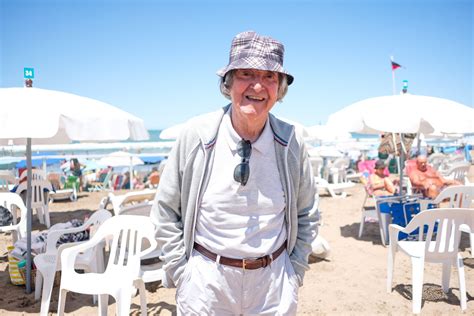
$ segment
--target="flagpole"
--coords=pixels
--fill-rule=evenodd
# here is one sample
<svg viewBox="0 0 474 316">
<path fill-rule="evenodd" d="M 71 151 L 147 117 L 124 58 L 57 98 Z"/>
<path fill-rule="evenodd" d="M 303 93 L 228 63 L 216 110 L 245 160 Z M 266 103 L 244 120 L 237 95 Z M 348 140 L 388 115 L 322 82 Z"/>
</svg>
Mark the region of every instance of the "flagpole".
<svg viewBox="0 0 474 316">
<path fill-rule="evenodd" d="M 396 93 L 395 86 L 395 72 L 392 68 L 392 87 L 393 95 L 397 94 Z"/>
</svg>

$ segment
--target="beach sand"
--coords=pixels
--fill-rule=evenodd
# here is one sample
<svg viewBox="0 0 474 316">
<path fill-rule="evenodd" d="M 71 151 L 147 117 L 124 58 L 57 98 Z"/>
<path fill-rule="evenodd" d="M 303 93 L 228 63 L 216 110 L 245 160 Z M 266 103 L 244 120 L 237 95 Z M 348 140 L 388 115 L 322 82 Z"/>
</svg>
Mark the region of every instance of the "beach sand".
<svg viewBox="0 0 474 316">
<path fill-rule="evenodd" d="M 400 254 L 396 257 L 392 293 L 386 293 L 387 248 L 381 244 L 377 223 L 366 223 L 364 234 L 361 239 L 357 237 L 360 219 L 360 210 L 365 193 L 362 185 L 358 184 L 346 191 L 351 194 L 345 198 L 333 198 L 321 195 L 320 204 L 323 224 L 319 232 L 329 243 L 331 250 L 329 257 L 325 259 L 310 258 L 310 270 L 306 272 L 303 286 L 299 291 L 298 315 L 410 315 L 412 308 L 411 293 L 411 263 L 407 256 Z M 456 315 L 461 314 L 459 302 L 459 286 L 456 269 L 452 269 L 451 276 L 450 291 L 445 295 L 441 288 L 441 266 L 436 264 L 425 264 L 422 315 Z M 25 287 L 12 285 L 9 280 L 6 248 L 11 242 L 11 235 L 0 234 L 0 315 L 22 315 L 37 314 L 40 309 L 40 302 L 34 302 L 34 294 L 25 294 Z M 77 202 L 55 202 L 50 206 L 51 223 L 65 222 L 74 218 L 81 218 L 98 208 L 99 202 L 106 192 L 81 193 Z M 159 282 L 147 284 L 147 298 L 149 315 L 175 315 L 175 289 L 164 289 Z M 462 256 L 464 261 L 468 302 L 466 314 L 474 315 L 474 259 L 470 257 L 468 235 L 463 233 L 461 242 Z M 69 292 L 66 304 L 66 315 L 96 315 L 98 310 L 92 303 L 92 297 Z M 55 314 L 57 309 L 58 287 L 54 287 L 50 309 Z M 139 315 L 139 296 L 132 300 L 132 315 Z M 39 224 L 35 214 L 33 225 L 34 230 L 46 228 Z M 109 313 L 115 313 L 115 305 L 110 298 Z M 471 167 L 469 178 L 474 183 L 474 167 Z"/>
</svg>

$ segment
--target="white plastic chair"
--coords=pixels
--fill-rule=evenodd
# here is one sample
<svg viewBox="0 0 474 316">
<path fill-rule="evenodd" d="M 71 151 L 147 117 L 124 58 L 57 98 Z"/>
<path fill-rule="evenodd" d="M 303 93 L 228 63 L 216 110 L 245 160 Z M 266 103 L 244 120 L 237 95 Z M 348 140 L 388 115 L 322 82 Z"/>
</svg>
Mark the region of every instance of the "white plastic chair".
<svg viewBox="0 0 474 316">
<path fill-rule="evenodd" d="M 32 176 L 32 180 L 46 180 L 47 178 L 46 174 L 43 170 L 39 169 L 33 169 L 31 170 Z M 19 179 L 22 180 L 22 179 L 27 177 L 27 170 L 25 169 L 20 175 Z"/>
<path fill-rule="evenodd" d="M 138 289 L 140 285 L 141 286 L 140 282 L 144 282 L 144 283 L 160 281 L 162 280 L 163 272 L 162 268 L 163 262 L 159 262 L 145 265 L 143 263 L 140 267 L 140 278 L 136 282 L 136 286 Z M 141 203 L 139 204 L 134 204 L 122 207 L 119 212 L 120 216 L 125 215 L 136 215 L 149 217 L 150 215 L 152 204 L 150 203 Z M 142 260 L 159 258 L 162 254 L 161 248 L 157 246 L 155 249 L 141 258 Z"/>
<path fill-rule="evenodd" d="M 13 216 L 13 224 L 6 226 L 0 226 L 0 232 L 12 232 L 12 238 L 14 243 L 18 240 L 26 236 L 26 229 L 27 231 L 26 222 L 27 210 L 25 205 L 23 201 L 20 196 L 14 193 L 4 192 L 0 192 L 0 204 L 11 212 Z M 21 210 L 20 211 L 20 220 L 17 224 L 17 209 Z"/>
<path fill-rule="evenodd" d="M 57 271 L 61 270 L 61 264 L 60 260 L 61 252 L 65 249 L 78 243 L 70 243 L 62 244 L 57 249 L 57 243 L 60 237 L 66 234 L 81 232 L 89 229 L 90 236 L 108 219 L 112 217 L 110 212 L 102 209 L 94 212 L 88 220 L 82 226 L 64 229 L 54 229 L 54 225 L 49 231 L 47 237 L 46 252 L 38 255 L 34 258 L 34 262 L 37 269 L 35 284 L 35 300 L 39 300 L 41 292 L 41 305 L 40 316 L 48 316 L 51 295 L 54 283 L 54 279 Z M 93 272 L 102 272 L 104 269 L 104 264 L 103 247 L 98 246 L 82 253 L 78 256 L 74 267 L 77 269 L 82 269 Z"/>
<path fill-rule="evenodd" d="M 433 200 L 420 200 L 420 210 L 425 210 L 428 208 L 428 204 L 433 204 L 437 205 L 444 202 L 449 204 L 445 207 L 452 208 L 470 208 L 474 200 L 474 186 L 457 185 L 459 186 L 451 186 L 446 188 Z M 470 232 L 466 229 L 462 229 L 462 231 L 468 233 L 470 238 L 471 256 L 474 259 L 474 232 Z"/>
<path fill-rule="evenodd" d="M 322 177 L 322 170 L 324 161 L 322 157 L 314 156 L 310 156 L 309 159 L 310 162 L 312 167 L 314 176 L 317 177 Z"/>
<path fill-rule="evenodd" d="M 121 195 L 115 195 L 112 193 L 108 193 L 108 201 L 112 204 L 115 215 L 119 215 L 123 211 L 130 207 L 142 205 L 151 205 L 153 202 L 156 193 L 156 189 L 145 189 L 145 190 L 129 192 L 125 194 Z"/>
<path fill-rule="evenodd" d="M 315 180 L 317 188 L 319 193 L 324 192 L 328 192 L 331 197 L 336 198 L 344 198 L 347 196 L 347 192 L 345 192 L 345 190 L 354 186 L 355 186 L 355 184 L 351 182 L 339 183 L 329 183 L 324 179 L 316 177 L 315 176 Z"/>
<path fill-rule="evenodd" d="M 442 153 L 435 153 L 428 156 L 428 163 L 435 169 L 439 171 L 444 162 L 447 161 L 448 158 L 449 157 Z"/>
<path fill-rule="evenodd" d="M 468 162 L 461 162 L 453 165 L 447 170 L 443 173 L 444 177 L 449 179 L 456 180 L 462 183 L 463 184 L 469 184 L 467 177 L 468 171 L 469 173 L 470 163 Z"/>
<path fill-rule="evenodd" d="M 385 216 L 384 222 L 388 221 L 386 214 L 381 214 L 378 206 L 380 202 L 393 198 L 391 197 L 378 197 L 372 194 L 370 187 L 369 179 L 361 176 L 361 182 L 364 184 L 365 196 L 363 203 L 361 207 L 361 219 L 359 227 L 358 238 L 362 237 L 366 219 L 369 218 L 376 221 L 379 226 L 379 230 L 381 238 L 381 241 L 384 246 L 386 245 L 385 236 L 381 217 Z M 373 208 L 367 208 L 367 200 L 372 200 L 374 204 Z"/>
<path fill-rule="evenodd" d="M 461 234 L 460 227 L 465 224 L 472 226 L 474 223 L 474 209 L 463 209 L 459 208 L 447 209 L 436 209 L 426 210 L 414 216 L 405 228 L 394 224 L 389 225 L 390 243 L 388 255 L 387 284 L 387 292 L 390 293 L 392 289 L 393 270 L 396 252 L 399 250 L 411 258 L 412 266 L 412 287 L 413 313 L 417 314 L 421 312 L 424 266 L 424 262 L 441 263 L 443 266 L 442 285 L 443 292 L 447 293 L 449 288 L 450 270 L 452 265 L 457 267 L 458 271 L 461 309 L 464 311 L 467 306 L 466 291 L 463 262 L 458 250 Z M 418 228 L 419 236 L 418 240 L 398 240 L 399 231 L 407 234 L 413 232 Z"/>
<path fill-rule="evenodd" d="M 61 266 L 62 272 L 58 308 L 58 315 L 64 315 L 67 291 L 71 291 L 84 294 L 99 294 L 99 310 L 102 315 L 106 314 L 107 309 L 108 295 L 112 295 L 115 299 L 117 308 L 117 315 L 129 315 L 134 281 L 140 278 L 140 259 L 158 246 L 155 237 L 155 227 L 148 217 L 128 215 L 113 216 L 101 225 L 94 236 L 87 242 L 65 249 L 61 255 Z M 78 274 L 75 270 L 75 262 L 78 254 L 97 245 L 110 236 L 112 237 L 110 253 L 108 263 L 104 273 L 90 273 Z M 146 294 L 143 286 L 139 286 L 142 309 L 142 315 L 146 315 Z M 143 250 L 143 243 L 146 239 L 151 246 Z"/>
<path fill-rule="evenodd" d="M 50 221 L 48 201 L 48 195 L 52 190 L 52 186 L 50 182 L 46 180 L 32 180 L 31 183 L 32 194 L 31 205 L 32 210 L 35 209 L 40 223 L 45 224 L 49 229 L 50 225 Z M 25 181 L 20 183 L 15 192 L 20 195 L 27 190 L 27 182 Z"/>
</svg>

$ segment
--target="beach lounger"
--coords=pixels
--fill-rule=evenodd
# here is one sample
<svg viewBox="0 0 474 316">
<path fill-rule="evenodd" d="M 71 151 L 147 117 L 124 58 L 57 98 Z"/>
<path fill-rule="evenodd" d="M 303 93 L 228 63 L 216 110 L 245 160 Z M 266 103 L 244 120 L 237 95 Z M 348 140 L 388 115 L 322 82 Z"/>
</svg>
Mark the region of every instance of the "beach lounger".
<svg viewBox="0 0 474 316">
<path fill-rule="evenodd" d="M 347 196 L 347 192 L 345 192 L 345 190 L 354 186 L 355 184 L 351 182 L 337 183 L 330 183 L 326 180 L 318 177 L 315 177 L 316 184 L 318 189 L 318 191 L 320 194 L 324 193 L 328 193 L 331 197 L 336 198 L 344 198 Z"/>
<path fill-rule="evenodd" d="M 56 200 L 63 200 L 68 199 L 72 201 L 77 201 L 77 192 L 79 184 L 79 179 L 74 176 L 69 176 L 66 181 L 64 176 L 61 176 L 60 184 L 60 188 L 54 191 L 50 192 L 49 197 L 50 204 Z"/>
</svg>

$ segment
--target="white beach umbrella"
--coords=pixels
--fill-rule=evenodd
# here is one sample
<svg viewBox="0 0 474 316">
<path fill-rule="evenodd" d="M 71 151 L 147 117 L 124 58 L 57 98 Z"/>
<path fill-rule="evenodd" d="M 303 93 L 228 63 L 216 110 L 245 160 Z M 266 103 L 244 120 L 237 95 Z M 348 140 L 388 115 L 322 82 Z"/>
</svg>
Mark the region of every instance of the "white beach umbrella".
<svg viewBox="0 0 474 316">
<path fill-rule="evenodd" d="M 113 167 L 130 166 L 142 165 L 144 164 L 143 160 L 138 157 L 127 152 L 121 151 L 117 151 L 119 152 L 115 152 L 108 154 L 109 155 L 103 157 L 98 161 L 100 165 L 103 165 Z"/>
<path fill-rule="evenodd" d="M 342 152 L 334 146 L 328 146 L 322 145 L 324 146 L 320 146 L 309 148 L 307 153 L 311 156 L 318 156 L 326 158 L 339 158 L 344 156 Z"/>
<path fill-rule="evenodd" d="M 343 129 L 349 132 L 353 132 L 369 134 L 374 134 L 383 132 L 404 133 L 422 133 L 426 135 L 432 133 L 436 130 L 442 133 L 465 133 L 474 132 L 474 109 L 451 100 L 433 97 L 408 94 L 385 96 L 366 99 L 352 104 L 331 115 L 328 120 L 328 125 L 335 128 Z"/>
<path fill-rule="evenodd" d="M 28 250 L 27 277 L 27 293 L 31 291 L 30 279 L 31 271 L 31 160 L 31 143 L 40 144 L 51 143 L 55 144 L 66 143 L 73 141 L 92 141 L 135 140 L 147 140 L 149 136 L 144 124 L 143 120 L 115 107 L 100 101 L 64 92 L 35 88 L 0 88 L 0 144 L 26 144 L 26 151 L 28 172 L 27 191 L 27 246 Z"/>
<path fill-rule="evenodd" d="M 161 131 L 160 136 L 159 134 L 160 139 L 167 140 L 176 140 L 184 127 L 185 127 L 185 123 L 180 123 L 167 128 Z"/>
<path fill-rule="evenodd" d="M 474 132 L 474 109 L 451 100 L 427 96 L 423 96 L 407 94 L 370 98 L 354 103 L 331 115 L 328 120 L 328 125 L 332 127 L 344 129 L 349 132 L 353 132 L 369 134 L 373 134 L 385 132 L 398 133 L 421 133 L 428 135 L 432 133 L 436 130 L 442 133 L 465 133 Z M 400 185 L 402 185 L 402 168 L 400 168 Z M 402 155 L 400 164 L 402 167 L 404 159 Z"/>
<path fill-rule="evenodd" d="M 340 128 L 335 128 L 331 126 L 325 125 L 315 125 L 306 128 L 308 135 L 308 140 L 331 141 L 346 141 L 351 139 L 351 134 L 345 130 Z"/>
<path fill-rule="evenodd" d="M 284 117 L 279 117 L 278 115 L 278 119 L 295 126 L 295 133 L 299 135 L 303 138 L 308 138 L 309 136 L 309 134 L 306 126 L 305 126 L 301 123 L 298 122 Z"/>
</svg>

